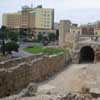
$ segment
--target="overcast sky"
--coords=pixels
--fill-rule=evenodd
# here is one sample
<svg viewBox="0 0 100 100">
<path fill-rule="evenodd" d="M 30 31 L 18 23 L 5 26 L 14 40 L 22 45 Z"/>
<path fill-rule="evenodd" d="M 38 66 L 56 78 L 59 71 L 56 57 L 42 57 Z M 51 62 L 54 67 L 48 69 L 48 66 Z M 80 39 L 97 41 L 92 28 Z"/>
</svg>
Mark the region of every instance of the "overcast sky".
<svg viewBox="0 0 100 100">
<path fill-rule="evenodd" d="M 100 20 L 100 0 L 42 0 L 42 3 L 44 7 L 54 8 L 55 10 L 55 22 L 59 22 L 60 19 L 70 19 L 72 22 L 82 24 L 90 22 L 93 22 L 97 20 Z M 21 6 L 28 4 L 26 5 L 30 5 L 32 0 L 5 0 L 0 0 L 0 25 L 2 25 L 2 13 L 9 12 L 13 12 L 17 11 L 21 9 Z M 35 2 L 34 5 L 35 6 L 38 4 Z M 33 0 L 33 1 L 40 1 L 38 0 Z"/>
</svg>

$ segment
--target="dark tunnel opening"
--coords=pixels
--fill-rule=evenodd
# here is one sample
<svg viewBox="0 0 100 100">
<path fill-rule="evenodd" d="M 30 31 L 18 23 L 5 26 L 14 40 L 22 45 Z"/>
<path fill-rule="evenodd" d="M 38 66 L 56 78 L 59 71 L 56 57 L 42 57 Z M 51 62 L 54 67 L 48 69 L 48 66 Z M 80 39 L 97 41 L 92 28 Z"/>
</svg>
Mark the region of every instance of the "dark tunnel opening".
<svg viewBox="0 0 100 100">
<path fill-rule="evenodd" d="M 91 61 L 91 64 L 94 60 L 94 50 L 89 46 L 85 46 L 87 47 L 83 47 L 80 52 L 80 63 L 90 63 Z"/>
</svg>

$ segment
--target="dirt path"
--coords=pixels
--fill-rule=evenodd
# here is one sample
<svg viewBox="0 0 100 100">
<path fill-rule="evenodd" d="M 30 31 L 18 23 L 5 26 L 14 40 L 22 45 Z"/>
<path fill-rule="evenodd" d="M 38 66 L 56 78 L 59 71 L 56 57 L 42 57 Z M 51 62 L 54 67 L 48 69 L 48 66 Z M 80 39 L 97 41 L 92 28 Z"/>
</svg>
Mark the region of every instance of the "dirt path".
<svg viewBox="0 0 100 100">
<path fill-rule="evenodd" d="M 39 90 L 42 90 L 43 88 L 43 90 L 47 88 L 47 89 L 52 88 L 58 88 L 58 87 L 68 91 L 80 91 L 82 87 L 86 84 L 88 77 L 92 77 L 90 74 L 87 78 L 86 76 L 87 70 L 87 66 L 91 66 L 93 64 L 79 64 L 81 65 L 77 64 L 73 64 L 71 65 L 63 71 L 54 77 L 50 79 L 48 80 L 50 81 L 46 81 L 44 82 L 39 84 Z"/>
</svg>

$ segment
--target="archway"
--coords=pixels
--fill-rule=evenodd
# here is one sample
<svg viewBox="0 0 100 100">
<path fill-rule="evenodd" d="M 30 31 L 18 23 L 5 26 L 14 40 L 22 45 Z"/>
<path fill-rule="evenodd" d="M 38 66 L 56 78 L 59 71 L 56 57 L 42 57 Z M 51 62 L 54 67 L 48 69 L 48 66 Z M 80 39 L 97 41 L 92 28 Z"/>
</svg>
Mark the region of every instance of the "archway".
<svg viewBox="0 0 100 100">
<path fill-rule="evenodd" d="M 86 46 L 82 48 L 80 52 L 80 63 L 82 63 L 93 62 L 94 60 L 94 51 L 90 46 Z"/>
</svg>

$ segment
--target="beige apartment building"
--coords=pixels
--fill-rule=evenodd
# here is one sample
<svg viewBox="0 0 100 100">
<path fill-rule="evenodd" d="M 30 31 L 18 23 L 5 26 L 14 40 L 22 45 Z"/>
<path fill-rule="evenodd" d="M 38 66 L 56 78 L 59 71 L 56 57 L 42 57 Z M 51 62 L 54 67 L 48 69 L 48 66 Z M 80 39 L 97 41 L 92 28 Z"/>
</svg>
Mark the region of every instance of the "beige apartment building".
<svg viewBox="0 0 100 100">
<path fill-rule="evenodd" d="M 30 8 L 26 6 L 23 7 L 21 12 L 11 13 L 7 13 L 3 14 L 2 20 L 3 24 L 4 25 L 8 27 L 15 28 L 17 27 L 15 26 L 19 26 L 21 28 L 33 28 L 48 29 L 53 29 L 54 23 L 54 9 L 46 8 L 42 8 L 42 6 L 39 6 L 35 8 Z"/>
<path fill-rule="evenodd" d="M 35 16 L 30 13 L 33 9 L 34 8 L 30 8 L 26 6 L 22 7 L 21 15 L 20 28 L 26 29 L 33 28 L 34 28 L 35 18 Z"/>
<path fill-rule="evenodd" d="M 19 13 L 9 13 L 3 14 L 2 21 L 3 19 L 3 25 L 9 28 L 20 28 L 20 24 L 21 18 L 20 20 L 21 16 L 21 12 L 17 12 Z"/>
<path fill-rule="evenodd" d="M 35 24 L 34 28 L 43 29 L 53 29 L 54 21 L 54 10 L 52 9 L 46 8 L 36 7 L 38 8 L 34 8 L 34 10 L 30 12 L 32 16 L 32 13 L 35 17 Z"/>
<path fill-rule="evenodd" d="M 42 6 L 39 6 L 35 8 L 31 8 L 26 6 L 24 6 L 20 12 L 14 13 L 9 14 L 11 13 L 9 13 L 3 14 L 3 19 L 2 17 L 3 21 L 2 19 L 3 23 L 3 25 L 9 27 L 7 28 L 11 28 L 15 29 L 18 28 L 24 30 L 25 28 L 26 33 L 29 34 L 33 34 L 33 36 L 37 36 L 37 34 L 41 32 L 42 33 L 49 33 L 49 31 L 52 32 L 56 32 L 53 30 L 54 26 L 54 9 L 46 8 L 42 8 Z M 31 31 L 28 31 L 29 30 Z"/>
</svg>

